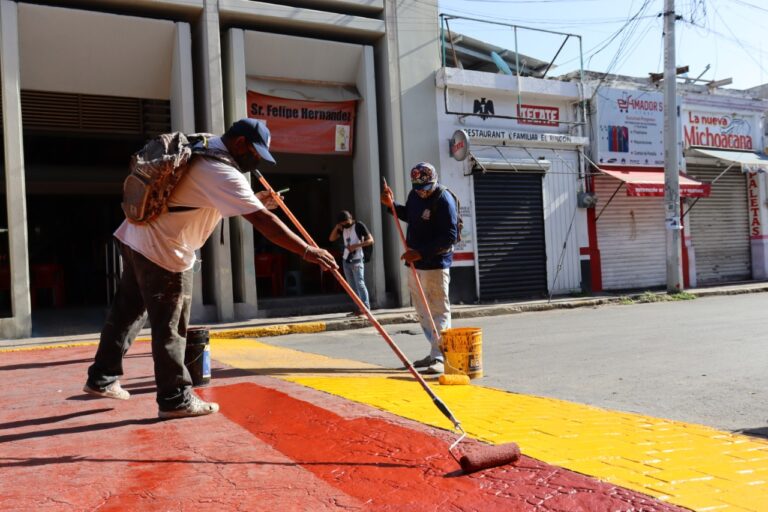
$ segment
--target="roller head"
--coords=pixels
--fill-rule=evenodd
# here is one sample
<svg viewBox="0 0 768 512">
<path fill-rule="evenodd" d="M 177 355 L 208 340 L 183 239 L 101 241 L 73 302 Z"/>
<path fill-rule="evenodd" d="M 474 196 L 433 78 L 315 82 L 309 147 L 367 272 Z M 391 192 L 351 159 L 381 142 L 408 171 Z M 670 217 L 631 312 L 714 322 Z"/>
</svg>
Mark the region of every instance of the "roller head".
<svg viewBox="0 0 768 512">
<path fill-rule="evenodd" d="M 520 457 L 521 453 L 517 444 L 513 443 L 491 446 L 474 446 L 471 450 L 467 452 L 459 459 L 459 463 L 464 473 L 470 473 L 486 469 L 516 462 Z"/>
<path fill-rule="evenodd" d="M 467 385 L 471 382 L 468 376 L 463 374 L 443 374 L 439 376 L 438 381 L 441 385 Z"/>
</svg>

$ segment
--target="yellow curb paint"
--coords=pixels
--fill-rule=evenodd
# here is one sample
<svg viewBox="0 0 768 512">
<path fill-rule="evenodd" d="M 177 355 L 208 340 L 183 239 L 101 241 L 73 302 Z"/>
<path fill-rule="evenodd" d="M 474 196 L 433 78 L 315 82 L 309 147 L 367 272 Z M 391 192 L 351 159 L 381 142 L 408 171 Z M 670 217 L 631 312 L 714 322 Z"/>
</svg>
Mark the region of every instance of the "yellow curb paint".
<svg viewBox="0 0 768 512">
<path fill-rule="evenodd" d="M 209 334 L 211 339 L 256 338 L 301 333 L 314 333 L 326 331 L 326 322 L 307 322 L 305 323 L 287 324 L 256 327 L 251 327 L 239 329 L 232 329 L 213 331 Z"/>
<path fill-rule="evenodd" d="M 549 463 L 583 473 L 617 485 L 645 493 L 692 510 L 705 512 L 767 512 L 768 497 L 768 442 L 692 424 L 615 411 L 554 399 L 512 393 L 478 386 L 439 386 L 436 382 L 431 385 L 460 421 L 470 436 L 494 444 L 517 442 L 524 454 Z M 222 340 L 212 341 L 212 358 L 233 366 L 280 377 L 286 380 L 365 404 L 423 423 L 450 430 L 454 427 L 434 406 L 430 399 L 409 375 L 346 359 L 337 359 L 268 345 L 254 341 Z"/>
</svg>

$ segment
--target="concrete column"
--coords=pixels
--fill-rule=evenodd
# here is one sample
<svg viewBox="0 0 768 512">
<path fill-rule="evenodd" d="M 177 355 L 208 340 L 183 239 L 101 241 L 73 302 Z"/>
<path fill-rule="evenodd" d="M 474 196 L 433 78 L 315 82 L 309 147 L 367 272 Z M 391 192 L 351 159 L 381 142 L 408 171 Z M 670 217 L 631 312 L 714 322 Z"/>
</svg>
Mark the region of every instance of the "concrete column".
<svg viewBox="0 0 768 512">
<path fill-rule="evenodd" d="M 196 56 L 198 64 L 197 101 L 197 111 L 200 131 L 222 134 L 225 130 L 220 33 L 217 0 L 204 0 L 204 8 L 201 19 L 196 27 L 195 42 L 198 46 Z M 229 224 L 226 220 L 217 227 L 207 243 L 203 252 L 210 261 L 203 264 L 204 272 L 213 274 L 202 277 L 212 285 L 211 290 L 218 321 L 234 321 L 233 285 L 232 280 Z"/>
<path fill-rule="evenodd" d="M 766 174 L 747 173 L 747 186 L 752 264 L 752 273 L 753 279 L 758 280 L 768 279 L 768 233 L 765 229 L 768 224 L 768 189 L 766 183 Z"/>
<path fill-rule="evenodd" d="M 364 46 L 356 80 L 356 86 L 362 97 L 357 108 L 355 147 L 353 164 L 355 207 L 355 215 L 366 224 L 374 235 L 375 242 L 372 263 L 365 266 L 367 283 L 372 305 L 380 306 L 385 304 L 385 287 L 384 256 L 382 231 L 382 209 L 379 201 L 380 189 L 380 181 L 375 78 L 373 48 L 369 46 Z"/>
<path fill-rule="evenodd" d="M 180 131 L 186 133 L 195 133 L 194 98 L 194 90 L 192 64 L 192 46 L 191 29 L 188 23 L 177 22 L 173 51 L 171 81 L 171 126 L 173 131 Z M 203 309 L 202 292 L 202 272 L 196 272 L 193 277 L 193 291 L 192 314 L 194 318 Z"/>
<path fill-rule="evenodd" d="M 232 241 L 231 245 L 232 257 L 233 287 L 240 301 L 234 303 L 236 318 L 243 319 L 255 316 L 257 309 L 256 280 L 254 258 L 254 237 L 252 225 L 241 217 L 230 218 L 230 226 L 232 233 Z M 223 54 L 226 127 L 237 120 L 247 116 L 247 95 L 244 42 L 244 31 L 240 29 L 230 29 L 225 36 L 225 46 Z M 245 176 L 251 181 L 250 172 Z"/>
<path fill-rule="evenodd" d="M 438 25 L 433 21 L 437 18 L 437 5 L 424 3 L 417 0 L 384 0 L 386 39 L 376 47 L 378 65 L 377 74 L 383 78 L 380 89 L 381 97 L 378 110 L 383 118 L 383 174 L 387 179 L 398 201 L 403 202 L 411 188 L 407 176 L 412 165 L 421 161 L 430 161 L 438 166 L 439 158 L 435 73 L 440 66 Z M 407 285 L 406 268 L 400 263 L 401 245 L 392 220 L 388 217 L 385 221 L 387 273 L 393 281 L 387 284 L 397 293 L 400 304 L 409 304 L 410 300 Z M 402 22 L 403 30 L 399 30 Z"/>
<path fill-rule="evenodd" d="M 20 91 L 19 40 L 18 11 L 16 1 L 0 0 L 0 82 L 3 112 L 4 168 L 6 189 L 8 226 L 8 232 L 0 235 L 9 237 L 12 317 L 0 319 L 0 337 L 11 338 L 27 337 L 31 335 L 31 316 L 30 281 L 28 257 L 24 156 Z"/>
</svg>

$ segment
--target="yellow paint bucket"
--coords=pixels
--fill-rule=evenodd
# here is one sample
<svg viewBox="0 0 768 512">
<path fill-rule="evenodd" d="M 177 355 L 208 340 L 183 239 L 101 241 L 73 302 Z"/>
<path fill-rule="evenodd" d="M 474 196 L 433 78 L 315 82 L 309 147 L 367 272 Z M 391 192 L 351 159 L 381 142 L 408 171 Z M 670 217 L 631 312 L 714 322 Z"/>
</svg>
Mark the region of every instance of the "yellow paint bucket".
<svg viewBox="0 0 768 512">
<path fill-rule="evenodd" d="M 441 334 L 442 348 L 444 356 L 445 374 L 461 374 L 466 375 L 471 379 L 483 377 L 482 362 L 482 329 L 473 327 L 466 328 L 452 328 L 443 330 Z"/>
</svg>

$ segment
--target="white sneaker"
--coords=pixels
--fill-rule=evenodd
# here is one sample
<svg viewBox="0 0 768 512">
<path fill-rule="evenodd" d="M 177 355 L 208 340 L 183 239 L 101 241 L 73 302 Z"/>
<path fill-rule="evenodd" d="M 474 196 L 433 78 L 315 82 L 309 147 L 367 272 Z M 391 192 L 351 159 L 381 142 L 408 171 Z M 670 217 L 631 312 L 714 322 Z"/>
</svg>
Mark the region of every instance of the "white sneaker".
<svg viewBox="0 0 768 512">
<path fill-rule="evenodd" d="M 439 360 L 435 360 L 435 362 L 419 373 L 427 375 L 440 375 L 444 373 L 444 363 Z"/>
<path fill-rule="evenodd" d="M 165 419 L 202 416 L 212 414 L 219 411 L 219 405 L 214 402 L 205 402 L 195 395 L 193 394 L 189 403 L 185 408 L 167 411 L 159 410 L 158 413 L 158 418 Z"/>
<path fill-rule="evenodd" d="M 119 379 L 102 390 L 90 387 L 87 382 L 83 389 L 83 391 L 88 394 L 94 396 L 124 400 L 128 400 L 131 394 L 120 386 Z"/>
</svg>

